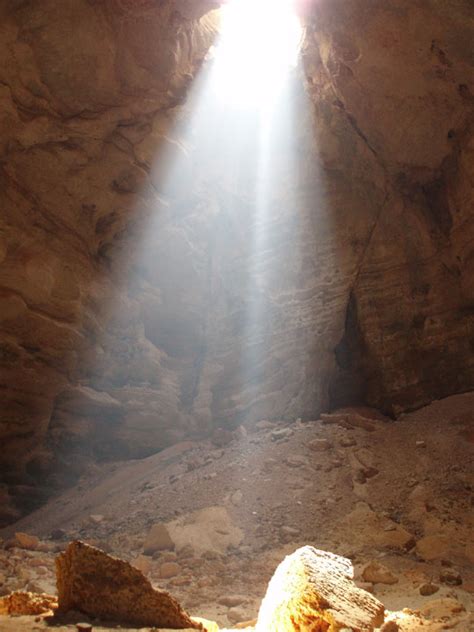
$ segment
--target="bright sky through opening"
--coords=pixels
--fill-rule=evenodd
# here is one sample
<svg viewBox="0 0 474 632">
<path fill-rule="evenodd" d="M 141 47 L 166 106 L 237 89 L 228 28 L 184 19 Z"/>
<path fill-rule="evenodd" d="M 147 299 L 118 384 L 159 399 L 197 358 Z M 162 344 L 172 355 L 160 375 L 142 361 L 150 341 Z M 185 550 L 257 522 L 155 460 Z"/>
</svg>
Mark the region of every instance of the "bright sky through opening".
<svg viewBox="0 0 474 632">
<path fill-rule="evenodd" d="M 222 9 L 223 15 L 220 41 L 215 52 L 215 67 L 214 71 L 215 87 L 220 98 L 230 105 L 265 109 L 270 106 L 284 84 L 289 70 L 296 65 L 302 30 L 300 22 L 294 10 L 294 0 L 232 0 Z"/>
</svg>

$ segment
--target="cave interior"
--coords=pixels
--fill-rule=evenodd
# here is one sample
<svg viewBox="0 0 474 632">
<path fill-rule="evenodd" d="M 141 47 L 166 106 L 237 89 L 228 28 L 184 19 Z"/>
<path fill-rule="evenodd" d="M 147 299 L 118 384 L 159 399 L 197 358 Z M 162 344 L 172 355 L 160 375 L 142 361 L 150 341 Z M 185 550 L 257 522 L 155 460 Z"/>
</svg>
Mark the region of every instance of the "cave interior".
<svg viewBox="0 0 474 632">
<path fill-rule="evenodd" d="M 0 630 L 100 630 L 119 625 L 124 629 L 247 629 L 259 632 L 429 632 L 474 630 L 474 423 L 474 3 L 470 0 L 5 0 L 0 3 L 0 487 Z"/>
</svg>

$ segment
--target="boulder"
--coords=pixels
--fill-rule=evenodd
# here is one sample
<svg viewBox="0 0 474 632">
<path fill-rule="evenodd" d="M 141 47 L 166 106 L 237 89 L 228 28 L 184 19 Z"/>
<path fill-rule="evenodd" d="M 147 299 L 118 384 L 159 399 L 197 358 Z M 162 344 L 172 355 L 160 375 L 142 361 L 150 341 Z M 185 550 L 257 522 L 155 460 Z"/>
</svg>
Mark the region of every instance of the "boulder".
<svg viewBox="0 0 474 632">
<path fill-rule="evenodd" d="M 434 534 L 426 536 L 417 541 L 416 546 L 416 552 L 422 560 L 430 561 L 442 558 L 446 555 L 449 549 L 449 542 L 446 536 Z"/>
<path fill-rule="evenodd" d="M 171 550 L 175 548 L 175 545 L 166 526 L 161 523 L 156 523 L 150 530 L 145 541 L 143 549 L 146 555 L 151 555 L 158 551 L 167 550 Z"/>
<path fill-rule="evenodd" d="M 291 632 L 315 630 L 324 630 L 328 632 L 334 632 L 347 627 L 355 632 L 371 632 L 382 624 L 384 619 L 384 605 L 371 594 L 357 587 L 353 581 L 353 568 L 350 560 L 328 552 L 318 550 L 310 546 L 305 546 L 286 557 L 276 570 L 268 586 L 267 592 L 261 604 L 256 627 L 256 632 Z"/>
<path fill-rule="evenodd" d="M 59 555 L 56 560 L 56 566 L 58 597 L 58 614 L 73 610 L 78 611 L 91 617 L 139 627 L 150 626 L 179 629 L 191 628 L 196 629 L 205 629 L 202 624 L 192 619 L 169 593 L 155 589 L 142 573 L 127 562 L 113 557 L 78 540 L 69 544 L 65 552 Z"/>
<path fill-rule="evenodd" d="M 39 547 L 40 542 L 38 537 L 33 535 L 21 532 L 16 532 L 14 538 L 12 542 L 13 546 L 17 546 L 24 549 L 31 550 L 35 550 Z"/>
<path fill-rule="evenodd" d="M 394 584 L 398 582 L 398 578 L 384 565 L 376 561 L 372 561 L 366 565 L 362 572 L 362 577 L 366 582 L 387 584 L 389 585 Z"/>
<path fill-rule="evenodd" d="M 210 552 L 218 554 L 224 554 L 230 546 L 239 546 L 243 539 L 243 533 L 241 529 L 233 524 L 231 517 L 225 507 L 219 506 L 213 506 L 188 514 L 184 514 L 174 521 L 167 524 L 170 536 L 176 546 L 176 550 L 179 552 L 188 545 L 192 547 L 195 553 L 200 555 Z"/>
<path fill-rule="evenodd" d="M 364 502 L 359 502 L 353 510 L 343 518 L 341 523 L 342 529 L 342 537 L 349 539 L 355 545 L 361 547 L 381 547 L 393 549 L 406 550 L 410 549 L 414 543 L 414 538 L 412 534 L 406 530 L 403 526 L 372 510 L 368 504 Z"/>
<path fill-rule="evenodd" d="M 433 620 L 448 619 L 454 615 L 465 611 L 465 607 L 461 602 L 454 598 L 448 597 L 432 600 L 425 604 L 421 610 L 421 614 L 428 619 Z"/>
<path fill-rule="evenodd" d="M 439 586 L 436 585 L 430 582 L 426 582 L 428 583 L 424 583 L 419 587 L 419 591 L 420 595 L 425 596 L 430 596 L 434 594 L 439 591 Z"/>
</svg>

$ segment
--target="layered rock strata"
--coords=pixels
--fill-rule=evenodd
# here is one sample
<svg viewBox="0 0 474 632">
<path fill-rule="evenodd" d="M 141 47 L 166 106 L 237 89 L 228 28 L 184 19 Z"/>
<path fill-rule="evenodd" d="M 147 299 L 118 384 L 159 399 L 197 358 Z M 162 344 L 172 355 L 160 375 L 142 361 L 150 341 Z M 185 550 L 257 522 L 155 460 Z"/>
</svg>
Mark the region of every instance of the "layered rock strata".
<svg viewBox="0 0 474 632">
<path fill-rule="evenodd" d="M 314 418 L 329 408 L 363 401 L 392 414 L 473 386 L 473 205 L 474 17 L 471 1 L 320 0 L 307 10 L 302 66 L 288 82 L 276 111 L 273 136 L 262 145 L 258 117 L 236 117 L 210 100 L 206 67 L 190 86 L 216 34 L 215 2 L 109 0 L 46 2 L 11 2 L 1 7 L 0 132 L 0 262 L 0 362 L 2 466 L 9 491 L 0 488 L 5 521 L 43 499 L 56 485 L 75 480 L 90 459 L 142 457 L 184 438 L 263 418 Z"/>
</svg>

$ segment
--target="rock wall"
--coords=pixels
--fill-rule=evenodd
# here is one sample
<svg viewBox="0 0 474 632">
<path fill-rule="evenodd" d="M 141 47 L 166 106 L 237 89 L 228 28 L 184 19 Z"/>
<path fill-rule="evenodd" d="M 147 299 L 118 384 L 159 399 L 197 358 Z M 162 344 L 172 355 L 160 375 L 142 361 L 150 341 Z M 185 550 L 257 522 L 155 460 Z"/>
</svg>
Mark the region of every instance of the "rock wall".
<svg viewBox="0 0 474 632">
<path fill-rule="evenodd" d="M 474 74 L 474 8 L 470 2 L 341 2 L 319 2 L 310 54 L 312 64 L 320 65 L 334 92 L 334 104 L 344 112 L 355 134 L 362 138 L 379 168 L 384 172 L 387 194 L 374 225 L 369 230 L 365 253 L 349 296 L 345 333 L 335 351 L 341 374 L 335 384 L 335 403 L 340 395 L 339 386 L 363 372 L 365 400 L 394 413 L 453 393 L 471 389 L 474 377 L 472 296 L 473 292 L 472 265 L 474 144 L 473 136 Z"/>
<path fill-rule="evenodd" d="M 202 15 L 212 7 L 212 3 L 128 1 L 47 0 L 43 2 L 8 2 L 0 4 L 2 67 L 0 81 L 0 192 L 2 213 L 0 218 L 1 370 L 2 411 L 0 424 L 2 475 L 23 506 L 35 501 L 33 491 L 26 483 L 40 480 L 43 485 L 62 464 L 73 479 L 87 461 L 87 454 L 100 455 L 109 452 L 118 423 L 129 420 L 121 401 L 96 387 L 94 372 L 101 370 L 101 379 L 123 391 L 121 400 L 138 402 L 132 407 L 140 422 L 145 415 L 139 406 L 153 416 L 155 430 L 175 405 L 143 392 L 143 383 L 152 389 L 157 382 L 163 353 L 145 338 L 137 301 L 127 295 L 125 277 L 113 272 L 109 254 L 126 233 L 133 233 L 154 202 L 150 195 L 136 204 L 135 193 L 148 177 L 147 167 L 134 152 L 134 146 L 145 142 L 159 116 L 182 101 L 187 85 L 204 58 L 215 35 L 215 17 Z M 157 431 L 148 449 L 157 449 L 173 440 Z M 111 362 L 107 367 L 100 361 L 103 357 Z"/>
<path fill-rule="evenodd" d="M 260 418 L 316 417 L 322 409 L 363 401 L 393 414 L 445 395 L 473 388 L 473 205 L 474 11 L 470 0 L 320 0 L 309 8 L 301 65 L 283 96 L 290 116 L 277 121 L 279 131 L 266 146 L 269 158 L 260 172 L 258 122 L 250 116 L 229 133 L 232 119 L 199 103 L 209 74 L 205 68 L 190 86 L 216 34 L 215 2 L 133 0 L 13 1 L 0 5 L 2 67 L 0 71 L 0 264 L 0 385 L 3 395 L 0 431 L 5 482 L 22 510 L 37 500 L 30 486 L 42 480 L 41 495 L 68 475 L 72 481 L 91 458 L 142 457 L 186 437 Z"/>
</svg>

